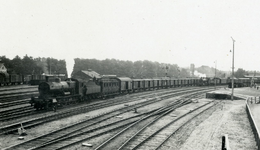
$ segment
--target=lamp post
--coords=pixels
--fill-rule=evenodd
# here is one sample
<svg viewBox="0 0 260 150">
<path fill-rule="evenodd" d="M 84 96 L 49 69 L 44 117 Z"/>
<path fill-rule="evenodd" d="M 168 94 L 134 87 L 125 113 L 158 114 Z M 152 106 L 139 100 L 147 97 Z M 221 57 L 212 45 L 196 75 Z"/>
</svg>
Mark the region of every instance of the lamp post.
<svg viewBox="0 0 260 150">
<path fill-rule="evenodd" d="M 234 94 L 234 45 L 235 41 L 231 36 L 231 38 L 233 42 L 233 49 L 232 62 L 232 90 L 231 99 L 233 102 L 234 96 L 233 98 Z"/>
<path fill-rule="evenodd" d="M 216 88 L 216 81 L 217 83 L 216 78 L 216 70 L 217 64 L 217 60 L 213 63 L 215 63 L 215 90 Z"/>
</svg>

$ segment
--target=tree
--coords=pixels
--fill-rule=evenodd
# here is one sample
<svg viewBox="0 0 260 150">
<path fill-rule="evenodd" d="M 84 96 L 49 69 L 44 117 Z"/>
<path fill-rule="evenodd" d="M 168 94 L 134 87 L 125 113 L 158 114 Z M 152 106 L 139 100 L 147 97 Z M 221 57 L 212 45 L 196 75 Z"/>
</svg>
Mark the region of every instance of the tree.
<svg viewBox="0 0 260 150">
<path fill-rule="evenodd" d="M 238 68 L 238 69 L 234 74 L 235 77 L 238 78 L 243 78 L 245 74 L 246 76 L 247 72 L 241 68 Z"/>
<path fill-rule="evenodd" d="M 11 59 L 11 62 L 12 68 L 9 68 L 11 72 L 19 74 L 23 74 L 24 72 L 24 68 L 22 59 L 17 55 L 12 61 Z"/>
<path fill-rule="evenodd" d="M 64 60 L 58 60 L 53 58 L 49 58 L 49 56 L 46 60 L 47 68 L 47 72 L 44 73 L 55 74 L 63 74 L 67 75 L 66 65 L 66 61 Z"/>
<path fill-rule="evenodd" d="M 167 76 L 172 77 L 185 76 L 185 77 L 189 76 L 189 70 L 185 69 L 181 71 L 177 65 L 175 64 L 162 64 L 158 62 L 154 62 L 146 60 L 142 61 L 134 61 L 136 62 L 129 61 L 125 61 L 114 59 L 97 60 L 95 59 L 81 59 L 77 58 L 76 57 L 72 75 L 81 70 L 86 70 L 91 69 L 94 71 L 98 72 L 99 74 L 123 76 L 129 77 L 140 78 L 164 77 L 166 75 L 165 72 L 165 68 L 167 65 Z"/>
<path fill-rule="evenodd" d="M 34 74 L 34 72 L 37 66 L 35 62 L 32 57 L 30 57 L 26 55 L 22 60 L 22 66 L 21 66 L 23 70 L 22 73 L 23 74 Z"/>
<path fill-rule="evenodd" d="M 180 77 L 187 78 L 185 77 L 190 77 L 190 74 L 188 70 L 187 69 L 183 69 L 183 67 L 180 72 Z"/>
</svg>

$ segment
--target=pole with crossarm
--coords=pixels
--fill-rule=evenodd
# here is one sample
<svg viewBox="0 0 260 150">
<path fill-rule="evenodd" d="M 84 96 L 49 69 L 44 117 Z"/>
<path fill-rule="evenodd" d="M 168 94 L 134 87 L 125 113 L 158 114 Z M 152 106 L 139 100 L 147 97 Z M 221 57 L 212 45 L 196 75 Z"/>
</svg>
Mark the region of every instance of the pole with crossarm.
<svg viewBox="0 0 260 150">
<path fill-rule="evenodd" d="M 233 42 L 233 49 L 232 62 L 232 92 L 231 99 L 233 102 L 234 98 L 234 45 L 235 41 L 231 36 L 231 38 Z"/>
</svg>

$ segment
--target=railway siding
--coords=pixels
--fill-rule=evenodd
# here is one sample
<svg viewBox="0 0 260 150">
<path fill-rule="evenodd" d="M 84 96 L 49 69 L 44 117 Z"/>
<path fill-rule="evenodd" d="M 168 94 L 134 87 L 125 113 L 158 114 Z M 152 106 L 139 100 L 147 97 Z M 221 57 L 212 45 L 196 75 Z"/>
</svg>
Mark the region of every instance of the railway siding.
<svg viewBox="0 0 260 150">
<path fill-rule="evenodd" d="M 20 85 L 12 86 L 0 87 L 0 93 L 3 92 L 7 91 L 11 91 L 25 89 L 36 89 L 39 87 L 37 86 L 26 85 L 28 84 L 24 85 Z"/>
<path fill-rule="evenodd" d="M 192 103 L 181 107 L 172 112 L 168 115 L 165 116 L 154 124 L 145 129 L 145 130 L 129 143 L 127 147 L 129 149 L 156 149 L 160 144 L 164 142 L 164 140 L 167 140 L 167 136 L 169 136 L 179 127 L 186 121 L 190 119 L 193 119 L 194 115 L 199 113 L 201 111 L 205 109 L 203 108 L 208 106 L 206 105 L 214 104 L 209 101 L 210 102 L 204 103 L 206 102 L 198 103 Z"/>
<path fill-rule="evenodd" d="M 166 94 L 167 92 L 170 93 L 175 94 L 171 92 L 173 91 L 169 90 L 165 90 L 167 91 Z M 144 101 L 151 101 L 151 99 L 144 99 Z M 28 139 L 28 136 L 32 134 L 30 132 L 29 135 L 25 138 Z M 43 125 L 46 127 L 48 127 L 48 125 L 46 124 Z M 59 124 L 56 128 L 56 129 L 59 128 L 60 125 Z M 197 92 L 193 92 L 198 95 L 198 91 Z M 193 93 L 189 92 L 187 93 L 191 94 Z M 121 98 L 117 98 L 119 99 L 123 98 L 122 96 Z M 158 100 L 161 102 L 162 102 L 160 99 Z M 56 121 L 54 122 L 58 122 L 60 121 Z M 184 93 L 186 92 L 181 92 Z M 153 93 L 152 95 L 154 95 Z M 194 97 L 193 95 L 192 97 Z M 155 98 L 157 98 L 156 96 Z M 75 118 L 74 116 L 73 118 Z M 120 119 L 119 117 L 118 119 Z M 53 126 L 52 124 L 51 126 Z M 158 93 L 158 95 L 159 95 L 159 94 Z M 170 95 L 169 94 L 169 96 L 170 96 Z M 167 96 L 166 95 L 166 97 L 167 97 Z M 140 99 L 139 98 L 139 100 L 140 100 Z M 125 107 L 125 106 L 124 105 L 124 107 Z M 139 111 L 138 110 L 138 112 L 139 112 Z M 91 114 L 92 114 L 92 113 L 91 112 Z M 85 115 L 85 117 L 86 117 L 86 116 Z M 37 130 L 37 129 L 36 128 L 36 130 Z M 41 128 L 41 130 L 42 130 L 42 129 Z M 30 131 L 30 130 L 29 129 L 29 131 Z"/>
<path fill-rule="evenodd" d="M 220 149 L 221 145 L 221 140 L 223 135 L 228 134 L 230 147 L 232 149 L 242 149 L 251 150 L 256 149 L 256 144 L 254 140 L 254 136 L 251 129 L 250 125 L 245 109 L 245 100 L 238 100 L 236 101 L 225 101 L 222 103 L 222 107 L 220 107 L 214 112 L 209 116 L 204 118 L 200 124 L 191 124 L 188 128 L 184 129 L 186 132 L 190 132 L 189 135 L 184 136 L 179 142 L 178 145 L 180 150 L 195 149 L 211 149 L 215 150 Z M 192 129 L 190 131 L 186 129 Z M 186 133 L 183 130 L 182 133 Z M 170 143 L 174 141 L 169 141 Z"/>
<path fill-rule="evenodd" d="M 92 106 L 85 106 L 83 107 L 74 108 L 76 109 L 72 110 L 72 109 L 56 113 L 57 114 L 49 114 L 45 116 L 40 117 L 22 121 L 22 124 L 23 122 L 25 128 L 30 127 L 41 124 L 44 122 L 52 121 L 56 119 L 66 117 L 77 114 L 86 112 L 93 109 Z M 202 88 L 201 88 L 193 90 L 187 89 L 185 90 L 187 91 L 181 91 L 177 90 L 174 94 L 172 91 L 167 91 L 163 93 L 164 95 L 160 98 L 166 98 L 183 94 L 193 92 L 198 92 L 202 90 Z M 0 128 L 0 134 L 2 133 L 6 133 L 14 131 L 19 127 L 21 122 L 17 123 L 14 123 L 14 124 L 3 127 Z M 104 101 L 102 105 L 104 105 L 101 107 L 107 107 L 109 103 L 110 106 L 115 104 L 110 102 L 111 100 L 106 102 Z M 115 99 L 114 102 L 119 104 L 120 103 L 125 103 L 125 101 L 119 100 L 119 101 Z M 160 95 L 162 95 L 163 94 L 161 92 Z M 106 103 L 108 104 L 105 104 Z"/>
</svg>

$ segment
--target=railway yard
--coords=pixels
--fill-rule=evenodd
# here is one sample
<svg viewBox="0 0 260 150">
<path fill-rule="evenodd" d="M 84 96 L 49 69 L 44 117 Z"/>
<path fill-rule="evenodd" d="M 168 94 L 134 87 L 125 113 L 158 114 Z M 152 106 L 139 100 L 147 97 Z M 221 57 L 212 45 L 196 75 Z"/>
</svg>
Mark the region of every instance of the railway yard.
<svg viewBox="0 0 260 150">
<path fill-rule="evenodd" d="M 231 90 L 222 86 L 218 86 L 216 90 L 214 86 L 203 86 L 199 87 L 195 86 L 186 87 L 166 88 L 121 95 L 105 99 L 94 99 L 85 102 L 66 105 L 57 109 L 57 111 L 35 110 L 29 103 L 31 97 L 38 95 L 38 86 L 18 85 L 16 86 L 9 86 L 0 88 L 0 149 L 7 149 L 91 149 L 149 149 L 184 149 L 220 149 L 222 144 L 222 136 L 228 134 L 229 145 L 231 149 L 257 149 L 257 145 L 251 125 L 246 110 L 245 100 L 250 96 L 259 96 L 259 90 L 247 87 L 239 88 L 235 88 L 235 95 L 241 96 L 241 100 L 211 99 L 205 98 L 207 92 L 216 91 L 230 92 Z M 26 131 L 26 135 L 18 135 L 18 129 L 22 126 Z"/>
</svg>

